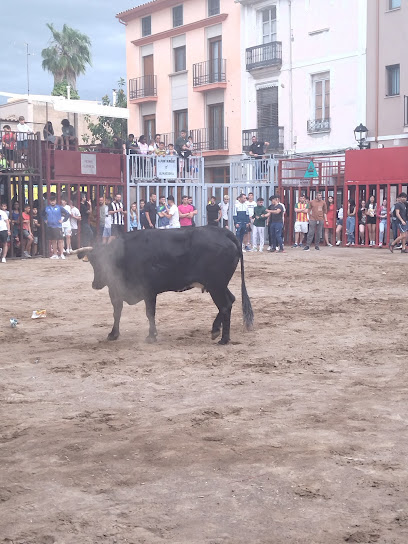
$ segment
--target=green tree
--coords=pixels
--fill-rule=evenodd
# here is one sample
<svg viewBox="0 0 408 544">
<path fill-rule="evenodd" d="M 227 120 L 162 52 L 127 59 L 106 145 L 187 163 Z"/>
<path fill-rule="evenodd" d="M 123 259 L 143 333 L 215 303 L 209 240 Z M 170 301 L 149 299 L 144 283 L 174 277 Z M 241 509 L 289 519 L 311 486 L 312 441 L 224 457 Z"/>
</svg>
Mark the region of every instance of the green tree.
<svg viewBox="0 0 408 544">
<path fill-rule="evenodd" d="M 61 32 L 56 30 L 52 24 L 47 23 L 48 28 L 52 34 L 52 40 L 50 46 L 42 50 L 42 65 L 43 69 L 53 74 L 54 78 L 54 89 L 56 84 L 60 83 L 65 80 L 71 85 L 72 89 L 76 89 L 76 82 L 77 76 L 85 73 L 87 65 L 91 65 L 91 55 L 90 51 L 91 43 L 89 37 L 70 27 L 64 24 Z"/>
<path fill-rule="evenodd" d="M 68 98 L 67 88 L 68 84 L 66 80 L 64 80 L 54 85 L 54 88 L 51 94 L 53 96 L 63 96 L 67 98 Z M 70 97 L 71 99 L 76 100 L 80 99 L 80 97 L 76 89 L 71 89 L 70 92 Z"/>
<path fill-rule="evenodd" d="M 111 117 L 99 116 L 97 123 L 93 123 L 88 115 L 85 118 L 89 130 L 92 136 L 82 135 L 82 138 L 85 143 L 95 144 L 100 143 L 105 147 L 113 147 L 113 137 L 117 136 L 125 140 L 127 133 L 127 121 L 123 119 Z M 113 105 L 119 108 L 127 108 L 127 99 L 124 89 L 125 81 L 122 77 L 118 82 L 118 89 L 116 92 L 116 99 L 115 104 L 112 104 L 107 94 L 102 97 L 102 105 L 109 106 Z"/>
</svg>

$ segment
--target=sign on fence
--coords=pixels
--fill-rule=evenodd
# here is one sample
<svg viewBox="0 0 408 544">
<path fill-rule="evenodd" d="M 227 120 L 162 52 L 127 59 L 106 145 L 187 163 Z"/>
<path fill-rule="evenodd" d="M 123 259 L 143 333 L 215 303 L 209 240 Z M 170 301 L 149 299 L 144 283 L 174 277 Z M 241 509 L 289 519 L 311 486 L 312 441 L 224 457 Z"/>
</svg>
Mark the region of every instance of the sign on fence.
<svg viewBox="0 0 408 544">
<path fill-rule="evenodd" d="M 156 162 L 157 172 L 157 177 L 160 179 L 177 179 L 178 175 L 177 168 L 177 156 L 169 156 L 167 157 L 158 157 Z"/>
<path fill-rule="evenodd" d="M 81 154 L 81 174 L 86 175 L 96 175 L 96 154 L 82 153 Z"/>
</svg>

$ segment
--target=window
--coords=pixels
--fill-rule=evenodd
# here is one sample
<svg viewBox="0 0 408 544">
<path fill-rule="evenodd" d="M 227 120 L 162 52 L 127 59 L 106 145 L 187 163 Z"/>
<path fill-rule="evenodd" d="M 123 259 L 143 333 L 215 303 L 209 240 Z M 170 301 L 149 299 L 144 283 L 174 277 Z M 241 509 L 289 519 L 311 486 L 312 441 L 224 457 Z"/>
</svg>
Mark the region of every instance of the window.
<svg viewBox="0 0 408 544">
<path fill-rule="evenodd" d="M 395 96 L 400 94 L 400 64 L 388 66 L 386 67 L 387 77 L 387 96 Z"/>
<path fill-rule="evenodd" d="M 174 48 L 174 72 L 178 72 L 186 70 L 186 46 L 182 46 L 180 47 Z"/>
<path fill-rule="evenodd" d="M 179 137 L 181 129 L 182 130 L 186 130 L 188 133 L 188 110 L 179 110 L 173 112 L 174 118 L 174 124 L 175 140 Z"/>
<path fill-rule="evenodd" d="M 173 28 L 178 27 L 183 25 L 183 5 L 181 5 L 173 8 Z"/>
<path fill-rule="evenodd" d="M 268 43 L 276 41 L 277 36 L 276 31 L 276 6 L 273 6 L 270 8 L 261 11 L 262 21 L 262 26 L 263 44 Z"/>
<path fill-rule="evenodd" d="M 388 9 L 390 10 L 397 9 L 401 7 L 401 0 L 388 0 Z"/>
<path fill-rule="evenodd" d="M 273 127 L 278 127 L 278 115 L 279 111 L 278 102 L 278 87 L 276 86 L 266 88 L 257 90 L 257 125 L 258 129 Z"/>
<path fill-rule="evenodd" d="M 142 18 L 142 37 L 151 35 L 151 16 L 147 16 L 147 17 Z"/>
<path fill-rule="evenodd" d="M 313 120 L 317 121 L 324 120 L 328 120 L 330 117 L 330 76 L 329 72 L 320 74 L 314 75 L 312 79 L 313 104 L 314 116 Z"/>
<path fill-rule="evenodd" d="M 209 17 L 220 14 L 220 0 L 208 0 L 208 15 Z"/>
</svg>

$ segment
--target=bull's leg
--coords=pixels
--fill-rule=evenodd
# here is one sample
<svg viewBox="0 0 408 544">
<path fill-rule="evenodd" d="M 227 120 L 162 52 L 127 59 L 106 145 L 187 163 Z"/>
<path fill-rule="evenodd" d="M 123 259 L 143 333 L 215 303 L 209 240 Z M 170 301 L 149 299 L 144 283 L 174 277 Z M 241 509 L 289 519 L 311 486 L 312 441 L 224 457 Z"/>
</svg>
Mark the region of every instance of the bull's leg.
<svg viewBox="0 0 408 544">
<path fill-rule="evenodd" d="M 211 332 L 211 336 L 212 340 L 215 340 L 219 335 L 221 331 L 221 327 L 223 320 L 223 316 L 221 312 L 219 312 L 216 317 L 213 323 Z M 232 305 L 235 301 L 235 297 L 228 288 L 227 291 L 227 295 L 230 301 L 232 308 Z"/>
<path fill-rule="evenodd" d="M 146 315 L 149 321 L 149 334 L 147 338 L 145 342 L 152 343 L 156 342 L 157 331 L 155 322 L 156 300 L 156 296 L 145 299 Z"/>
<path fill-rule="evenodd" d="M 232 303 L 235 298 L 229 290 L 226 288 L 219 290 L 210 290 L 210 294 L 219 311 L 219 312 L 214 323 L 218 324 L 217 320 L 220 315 L 222 326 L 222 333 L 221 340 L 217 343 L 222 344 L 227 344 L 230 340 L 230 323 Z"/>
<path fill-rule="evenodd" d="M 109 340 L 116 340 L 119 336 L 119 327 L 121 315 L 123 307 L 123 301 L 118 299 L 115 299 L 111 298 L 114 310 L 114 322 L 112 330 L 109 334 L 107 338 Z"/>
</svg>

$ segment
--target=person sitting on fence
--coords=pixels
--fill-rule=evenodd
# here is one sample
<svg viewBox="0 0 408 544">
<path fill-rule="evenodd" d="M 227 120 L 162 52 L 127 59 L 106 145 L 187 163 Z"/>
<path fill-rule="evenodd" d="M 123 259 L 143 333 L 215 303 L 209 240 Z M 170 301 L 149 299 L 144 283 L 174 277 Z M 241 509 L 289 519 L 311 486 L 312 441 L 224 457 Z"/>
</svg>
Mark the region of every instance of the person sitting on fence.
<svg viewBox="0 0 408 544">
<path fill-rule="evenodd" d="M 5 158 L 7 162 L 7 166 L 10 171 L 14 171 L 15 152 L 16 138 L 15 134 L 11 130 L 10 125 L 4 125 L 3 127 L 2 146 Z"/>
<path fill-rule="evenodd" d="M 62 137 L 61 135 L 62 143 L 62 148 L 67 150 L 74 149 L 77 144 L 77 140 L 74 127 L 70 123 L 68 119 L 64 119 L 61 121 L 62 129 Z"/>
<path fill-rule="evenodd" d="M 33 134 L 33 131 L 31 127 L 25 123 L 25 119 L 23 115 L 19 117 L 19 122 L 17 125 L 17 149 L 22 151 L 21 159 L 26 159 L 24 153 L 27 153 L 28 147 L 28 135 L 29 133 Z"/>
<path fill-rule="evenodd" d="M 52 145 L 56 145 L 58 143 L 57 140 L 60 140 L 54 135 L 54 131 L 53 126 L 51 121 L 48 121 L 45 125 L 43 131 L 43 136 L 45 141 L 51 143 Z"/>
<path fill-rule="evenodd" d="M 31 258 L 31 248 L 34 238 L 31 229 L 31 219 L 30 214 L 31 208 L 29 204 L 24 205 L 24 210 L 22 214 L 23 239 L 23 255 L 28 258 Z"/>
<path fill-rule="evenodd" d="M 246 194 L 241 193 L 235 203 L 235 207 L 233 217 L 234 222 L 236 229 L 236 234 L 241 244 L 244 252 L 245 250 L 243 243 L 244 237 L 248 226 L 250 225 L 250 219 L 246 203 Z"/>
</svg>

